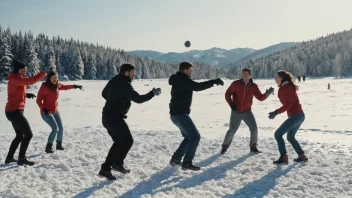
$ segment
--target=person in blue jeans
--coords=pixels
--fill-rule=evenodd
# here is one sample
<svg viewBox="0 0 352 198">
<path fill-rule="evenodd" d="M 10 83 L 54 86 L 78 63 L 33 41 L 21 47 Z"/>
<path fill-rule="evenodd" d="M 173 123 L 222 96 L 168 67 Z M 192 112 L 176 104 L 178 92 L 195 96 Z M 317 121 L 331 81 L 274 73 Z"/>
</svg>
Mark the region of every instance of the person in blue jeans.
<svg viewBox="0 0 352 198">
<path fill-rule="evenodd" d="M 200 139 L 200 134 L 192 120 L 189 115 L 190 113 L 190 108 L 192 101 L 193 91 L 201 91 L 209 88 L 216 84 L 217 85 L 224 85 L 223 81 L 220 78 L 198 83 L 194 81 L 190 78 L 192 75 L 194 69 L 192 64 L 188 62 L 181 62 L 179 66 L 179 71 L 171 76 L 170 76 L 169 80 L 169 84 L 172 86 L 171 91 L 171 100 L 169 106 L 170 110 L 171 120 L 180 130 L 182 135 L 184 138 L 180 145 L 173 155 L 170 162 L 170 166 L 181 165 L 182 163 L 182 170 L 200 170 L 200 167 L 193 165 L 193 159 L 195 155 Z M 183 157 L 183 163 L 181 161 Z"/>
<path fill-rule="evenodd" d="M 52 146 L 56 136 L 57 136 L 57 141 L 56 150 L 64 150 L 62 144 L 63 132 L 63 128 L 60 114 L 58 110 L 58 99 L 60 90 L 64 90 L 77 89 L 77 88 L 82 89 L 82 86 L 78 85 L 64 85 L 59 82 L 57 73 L 53 71 L 48 73 L 46 81 L 40 87 L 36 101 L 40 109 L 42 119 L 49 125 L 52 130 L 48 138 L 48 141 L 45 150 L 46 153 L 54 153 Z"/>
<path fill-rule="evenodd" d="M 305 119 L 305 116 L 296 91 L 298 90 L 299 86 L 295 82 L 293 76 L 289 72 L 285 71 L 279 71 L 276 73 L 275 80 L 279 87 L 278 96 L 282 105 L 279 109 L 269 113 L 269 119 L 274 119 L 278 114 L 282 113 L 287 112 L 288 118 L 275 132 L 275 138 L 277 142 L 280 154 L 280 158 L 272 163 L 277 164 L 288 164 L 288 157 L 283 136 L 283 135 L 287 133 L 287 140 L 290 142 L 298 156 L 294 161 L 299 162 L 306 162 L 309 160 L 305 155 L 303 150 L 298 142 L 295 138 L 296 133 Z"/>
</svg>

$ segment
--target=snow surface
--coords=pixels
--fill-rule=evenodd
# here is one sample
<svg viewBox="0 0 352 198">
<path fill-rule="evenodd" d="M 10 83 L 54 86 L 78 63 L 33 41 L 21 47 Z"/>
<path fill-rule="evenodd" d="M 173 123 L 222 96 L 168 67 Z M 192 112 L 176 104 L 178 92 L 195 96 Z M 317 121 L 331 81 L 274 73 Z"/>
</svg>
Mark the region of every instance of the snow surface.
<svg viewBox="0 0 352 198">
<path fill-rule="evenodd" d="M 273 137 L 274 132 L 286 118 L 285 114 L 277 116 L 275 120 L 268 120 L 268 113 L 280 106 L 277 96 L 277 89 L 273 79 L 263 80 L 255 80 L 263 92 L 271 86 L 275 87 L 275 94 L 262 103 L 254 99 L 253 110 L 259 129 L 259 137 L 258 148 L 264 152 L 258 155 L 249 155 L 249 129 L 242 123 L 228 152 L 224 156 L 219 156 L 222 141 L 228 128 L 230 110 L 224 99 L 224 93 L 232 81 L 226 79 L 224 87 L 216 86 L 203 92 L 195 92 L 193 102 L 191 115 L 202 136 L 194 162 L 203 168 L 199 172 L 184 171 L 177 167 L 169 167 L 168 161 L 182 139 L 180 132 L 172 123 L 168 115 L 170 95 L 170 87 L 165 80 L 136 80 L 132 83 L 139 93 L 146 93 L 154 87 L 161 87 L 163 91 L 161 95 L 144 104 L 132 104 L 127 120 L 135 140 L 134 144 L 125 161 L 126 166 L 133 170 L 128 175 L 112 172 L 118 177 L 118 181 L 110 182 L 96 176 L 102 164 L 113 141 L 101 125 L 101 113 L 104 103 L 101 92 L 107 81 L 86 81 L 64 82 L 84 85 L 85 91 L 76 90 L 62 91 L 59 100 L 59 108 L 64 125 L 64 143 L 65 151 L 46 154 L 44 150 L 50 128 L 41 118 L 35 100 L 28 100 L 25 114 L 30 123 L 34 135 L 26 155 L 37 163 L 33 166 L 3 165 L 10 143 L 15 135 L 11 125 L 2 112 L 0 116 L 0 197 L 174 197 L 352 197 L 352 144 L 351 115 L 352 79 L 327 79 L 309 79 L 300 85 L 299 96 L 307 117 L 296 137 L 310 159 L 307 164 L 293 163 L 296 156 L 292 147 L 287 142 L 290 164 L 281 166 L 272 165 L 272 161 L 278 158 L 277 144 Z M 6 100 L 6 85 L 0 85 L 0 111 L 4 112 Z M 37 93 L 38 83 L 31 92 Z M 327 90 L 328 81 L 331 85 L 331 90 Z"/>
</svg>

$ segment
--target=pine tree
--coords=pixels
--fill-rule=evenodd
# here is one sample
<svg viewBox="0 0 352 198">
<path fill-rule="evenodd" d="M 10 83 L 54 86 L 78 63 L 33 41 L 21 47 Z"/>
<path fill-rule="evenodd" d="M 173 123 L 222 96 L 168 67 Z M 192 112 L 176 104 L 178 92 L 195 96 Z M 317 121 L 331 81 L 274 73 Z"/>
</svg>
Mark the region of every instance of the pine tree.
<svg viewBox="0 0 352 198">
<path fill-rule="evenodd" d="M 106 80 L 107 78 L 107 80 L 112 78 L 113 77 L 117 74 L 116 66 L 114 64 L 111 59 L 108 59 L 107 64 L 107 74 L 105 78 Z"/>
<path fill-rule="evenodd" d="M 81 80 L 84 75 L 84 65 L 82 59 L 81 54 L 79 50 L 77 50 L 74 57 L 74 61 L 72 67 L 72 71 L 71 75 L 72 79 L 77 80 Z"/>
<path fill-rule="evenodd" d="M 340 78 L 341 76 L 342 61 L 342 57 L 341 56 L 339 53 L 337 53 L 335 59 L 335 76 L 336 78 Z"/>
<path fill-rule="evenodd" d="M 12 63 L 13 56 L 11 52 L 11 48 L 8 37 L 11 35 L 3 34 L 0 37 L 0 79 L 4 77 L 9 73 L 11 72 L 11 61 Z M 0 33 L 1 35 L 1 31 Z"/>
<path fill-rule="evenodd" d="M 28 76 L 32 76 L 37 74 L 38 72 L 39 74 L 39 59 L 37 58 L 37 54 L 34 49 L 33 43 L 33 39 L 30 33 L 28 34 L 26 34 L 24 39 L 25 59 L 25 63 L 27 64 L 28 68 Z"/>
<path fill-rule="evenodd" d="M 91 54 L 89 54 L 88 58 L 87 65 L 85 65 L 84 79 L 92 79 L 92 80 L 96 79 L 96 75 L 97 71 L 96 64 L 95 56 L 94 56 Z"/>
</svg>

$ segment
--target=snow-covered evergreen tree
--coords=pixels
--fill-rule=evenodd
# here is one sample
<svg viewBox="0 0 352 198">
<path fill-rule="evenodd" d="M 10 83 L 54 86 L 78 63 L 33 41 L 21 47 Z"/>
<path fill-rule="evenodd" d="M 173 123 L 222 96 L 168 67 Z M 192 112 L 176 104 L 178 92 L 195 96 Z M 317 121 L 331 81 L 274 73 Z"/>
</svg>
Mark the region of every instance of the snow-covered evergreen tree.
<svg viewBox="0 0 352 198">
<path fill-rule="evenodd" d="M 8 37 L 12 35 L 5 34 L 0 32 L 0 72 L 0 79 L 4 78 L 7 74 L 11 72 L 12 68 L 11 64 L 13 57 L 12 53 L 11 52 L 11 45 L 10 45 Z"/>
<path fill-rule="evenodd" d="M 32 76 L 37 74 L 38 72 L 39 74 L 39 59 L 37 58 L 37 54 L 34 49 L 34 45 L 32 36 L 29 32 L 29 34 L 26 34 L 24 40 L 25 58 L 24 62 L 27 64 L 28 68 L 27 76 Z"/>
<path fill-rule="evenodd" d="M 95 56 L 94 56 L 91 54 L 89 54 L 88 58 L 87 65 L 85 65 L 84 79 L 92 79 L 92 80 L 96 79 L 96 75 L 97 71 L 96 64 Z"/>
</svg>

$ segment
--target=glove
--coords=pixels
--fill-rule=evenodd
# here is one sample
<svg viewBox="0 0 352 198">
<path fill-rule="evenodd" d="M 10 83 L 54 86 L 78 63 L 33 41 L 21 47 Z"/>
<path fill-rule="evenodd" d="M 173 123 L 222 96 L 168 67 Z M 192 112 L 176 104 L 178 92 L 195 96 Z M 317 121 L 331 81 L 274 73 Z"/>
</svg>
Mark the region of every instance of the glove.
<svg viewBox="0 0 352 198">
<path fill-rule="evenodd" d="M 161 92 L 161 89 L 159 88 L 155 88 L 157 89 L 153 88 L 152 91 L 154 95 L 159 96 Z"/>
<path fill-rule="evenodd" d="M 47 116 L 49 113 L 47 109 L 45 108 L 42 109 Z"/>
<path fill-rule="evenodd" d="M 75 89 L 79 88 L 81 91 L 83 87 L 80 85 L 73 85 Z"/>
<path fill-rule="evenodd" d="M 274 94 L 273 91 L 274 93 L 274 88 L 270 87 L 268 90 L 267 88 L 265 94 L 268 98 L 270 94 Z"/>
<path fill-rule="evenodd" d="M 123 119 L 127 119 L 127 115 L 125 115 L 124 114 Z"/>
<path fill-rule="evenodd" d="M 224 83 L 221 79 L 222 78 L 216 78 L 218 79 L 213 79 L 213 83 L 217 85 L 222 85 L 223 87 Z"/>
<path fill-rule="evenodd" d="M 232 110 L 232 111 L 236 111 L 236 105 L 233 103 L 231 103 L 230 106 Z"/>
<path fill-rule="evenodd" d="M 26 93 L 26 98 L 32 99 L 37 97 L 33 94 L 31 93 Z"/>
<path fill-rule="evenodd" d="M 275 110 L 274 112 L 270 112 L 268 117 L 270 118 L 268 119 L 274 119 L 278 114 Z"/>
</svg>

